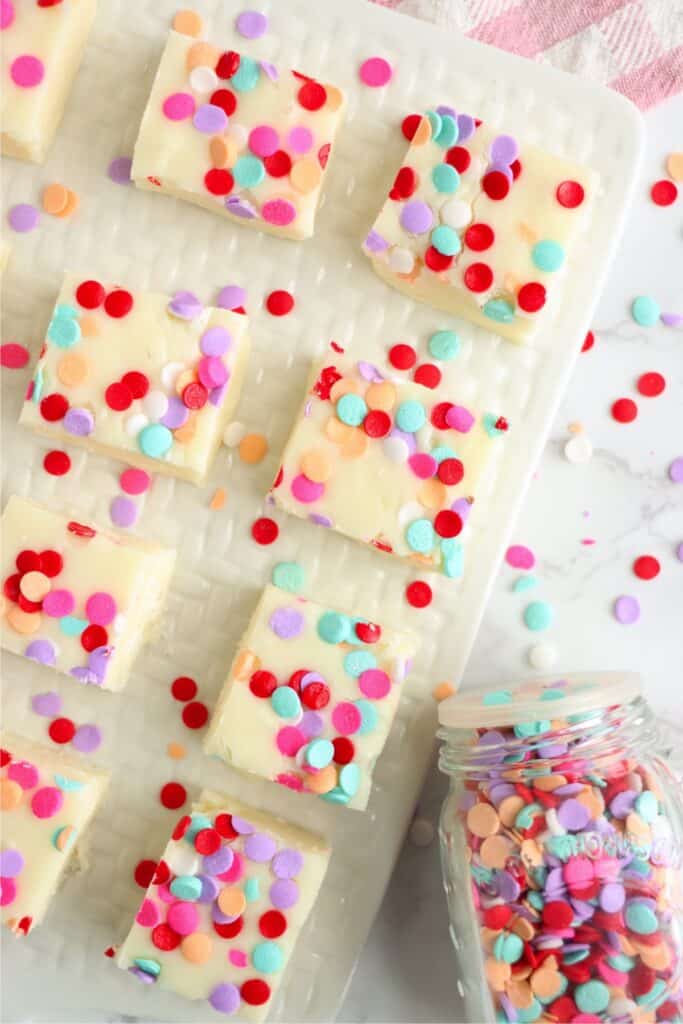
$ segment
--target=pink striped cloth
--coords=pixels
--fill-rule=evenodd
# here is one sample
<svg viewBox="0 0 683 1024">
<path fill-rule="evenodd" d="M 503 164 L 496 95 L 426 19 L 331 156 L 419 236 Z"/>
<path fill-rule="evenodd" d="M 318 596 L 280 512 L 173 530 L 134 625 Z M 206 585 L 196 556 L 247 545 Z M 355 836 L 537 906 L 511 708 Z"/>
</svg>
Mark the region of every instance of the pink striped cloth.
<svg viewBox="0 0 683 1024">
<path fill-rule="evenodd" d="M 683 90 L 683 3 L 679 0 L 371 0 L 380 5 L 456 29 L 475 39 L 584 76 L 620 91 L 643 110 Z"/>
</svg>

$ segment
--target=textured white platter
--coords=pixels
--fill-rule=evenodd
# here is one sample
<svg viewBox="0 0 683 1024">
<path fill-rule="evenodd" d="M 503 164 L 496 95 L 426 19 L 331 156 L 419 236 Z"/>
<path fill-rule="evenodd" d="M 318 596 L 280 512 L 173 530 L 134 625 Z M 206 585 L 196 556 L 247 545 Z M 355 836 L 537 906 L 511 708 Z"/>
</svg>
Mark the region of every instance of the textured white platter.
<svg viewBox="0 0 683 1024">
<path fill-rule="evenodd" d="M 156 795 L 163 782 L 179 777 L 195 796 L 201 784 L 224 790 L 325 834 L 336 848 L 325 885 L 270 1017 L 278 1021 L 332 1021 L 386 886 L 429 761 L 436 718 L 430 691 L 437 681 L 459 678 L 471 647 L 492 578 L 586 330 L 624 221 L 640 156 L 642 132 L 639 114 L 619 95 L 356 0 L 273 0 L 260 6 L 270 15 L 270 33 L 246 51 L 333 81 L 349 91 L 350 109 L 333 158 L 315 240 L 298 245 L 243 230 L 188 205 L 114 185 L 105 177 L 109 159 L 131 151 L 145 99 L 175 6 L 174 0 L 100 0 L 100 12 L 56 142 L 45 169 L 3 160 L 4 207 L 38 199 L 40 186 L 58 179 L 80 192 L 81 208 L 68 223 L 45 216 L 38 232 L 12 237 L 13 255 L 4 283 L 3 338 L 39 349 L 63 269 L 169 292 L 188 287 L 208 303 L 227 282 L 248 287 L 254 350 L 238 418 L 269 437 L 272 454 L 257 467 L 246 467 L 224 449 L 206 489 L 158 477 L 146 499 L 137 530 L 179 550 L 179 564 L 160 640 L 140 658 L 125 693 L 115 696 L 56 679 L 49 670 L 9 657 L 4 659 L 4 722 L 32 736 L 43 737 L 46 722 L 29 712 L 31 694 L 57 688 L 76 722 L 97 721 L 106 739 L 96 758 L 113 770 L 112 788 L 91 833 L 91 869 L 65 882 L 46 924 L 22 942 L 3 935 L 4 1019 L 75 1022 L 134 1015 L 161 1021 L 206 1021 L 212 1010 L 139 985 L 102 956 L 103 949 L 122 938 L 141 897 L 131 872 L 140 857 L 157 858 L 177 815 L 161 808 Z M 415 611 L 404 602 L 404 585 L 415 574 L 390 559 L 309 524 L 280 516 L 281 537 L 274 547 L 259 548 L 249 538 L 301 395 L 310 359 L 334 339 L 356 355 L 382 364 L 388 346 L 401 339 L 423 348 L 432 330 L 455 325 L 464 345 L 445 375 L 465 398 L 508 416 L 512 429 L 473 518 L 463 583 L 434 578 L 435 600 L 427 610 Z M 603 187 L 589 232 L 580 240 L 564 302 L 532 348 L 520 348 L 408 301 L 376 279 L 359 248 L 406 146 L 398 127 L 404 114 L 445 102 L 599 171 Z M 273 563 L 296 558 L 306 567 L 308 592 L 318 600 L 421 632 L 423 646 L 382 759 L 368 813 L 360 814 L 239 776 L 201 756 L 199 737 L 186 731 L 167 687 L 178 673 L 197 677 L 202 700 L 213 703 L 235 647 Z M 3 384 L 3 501 L 13 490 L 107 524 L 109 502 L 117 493 L 119 465 L 74 451 L 72 473 L 58 480 L 41 470 L 46 445 L 15 426 L 28 371 L 7 373 Z M 195 0 L 214 38 L 237 45 L 231 26 L 240 0 Z M 396 72 L 387 89 L 369 91 L 356 78 L 359 62 L 370 55 L 386 55 Z M 298 298 L 294 313 L 280 321 L 263 311 L 262 297 L 274 288 L 289 288 Z M 172 738 L 188 744 L 188 759 L 172 763 L 164 751 Z M 224 510 L 210 512 L 208 502 L 218 484 L 229 491 Z"/>
</svg>

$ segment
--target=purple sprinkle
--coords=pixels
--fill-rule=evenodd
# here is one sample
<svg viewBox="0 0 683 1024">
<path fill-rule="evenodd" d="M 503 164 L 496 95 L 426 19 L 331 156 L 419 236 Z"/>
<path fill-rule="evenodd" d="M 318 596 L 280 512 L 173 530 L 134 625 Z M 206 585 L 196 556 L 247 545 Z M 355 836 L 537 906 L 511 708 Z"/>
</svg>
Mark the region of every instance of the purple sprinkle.
<svg viewBox="0 0 683 1024">
<path fill-rule="evenodd" d="M 667 326 L 675 327 L 683 325 L 683 315 L 675 313 L 661 313 L 660 318 L 661 322 Z"/>
<path fill-rule="evenodd" d="M 56 649 L 50 640 L 42 638 L 38 638 L 28 644 L 24 651 L 24 656 L 41 664 L 52 666 L 56 665 Z"/>
<path fill-rule="evenodd" d="M 102 733 L 99 727 L 94 724 L 85 724 L 78 727 L 72 740 L 73 746 L 82 753 L 91 753 L 98 749 L 102 742 Z"/>
<path fill-rule="evenodd" d="M 184 425 L 189 417 L 189 410 L 177 395 L 171 395 L 168 399 L 168 408 L 159 422 L 170 430 L 175 430 Z"/>
<path fill-rule="evenodd" d="M 205 331 L 200 340 L 200 350 L 204 355 L 212 357 L 221 357 L 232 348 L 233 341 L 232 336 L 226 328 L 221 326 L 214 326 Z"/>
<path fill-rule="evenodd" d="M 288 848 L 284 848 L 276 853 L 272 860 L 271 869 L 276 878 L 281 879 L 290 879 L 296 877 L 302 870 L 304 861 L 301 853 L 297 850 Z"/>
<path fill-rule="evenodd" d="M 432 228 L 434 221 L 434 216 L 431 208 L 428 204 L 421 200 L 414 200 L 405 204 L 402 209 L 400 216 L 400 221 L 403 228 L 411 234 L 419 235 L 428 231 Z"/>
<path fill-rule="evenodd" d="M 257 39 L 264 35 L 268 27 L 268 20 L 265 14 L 259 11 L 251 10 L 247 10 L 240 13 L 236 19 L 236 28 L 240 35 L 247 39 Z"/>
<path fill-rule="evenodd" d="M 365 361 L 359 361 L 357 367 L 360 375 L 365 381 L 381 383 L 385 379 L 377 367 L 370 363 Z"/>
<path fill-rule="evenodd" d="M 196 129 L 202 133 L 212 135 L 224 132 L 228 124 L 228 117 L 223 108 L 209 103 L 199 106 L 193 118 L 193 124 Z"/>
<path fill-rule="evenodd" d="M 468 140 L 474 133 L 476 129 L 476 125 L 474 119 L 469 115 L 465 114 L 461 114 L 457 116 L 458 134 L 458 141 L 462 143 Z"/>
<path fill-rule="evenodd" d="M 212 920 L 219 924 L 229 924 L 235 921 L 241 915 L 225 915 L 220 908 L 217 903 L 214 903 L 211 909 Z"/>
<path fill-rule="evenodd" d="M 26 233 L 32 231 L 38 226 L 40 219 L 40 214 L 37 208 L 30 204 L 21 203 L 16 205 L 9 210 L 8 215 L 8 222 L 10 226 L 15 232 L 22 233 Z"/>
<path fill-rule="evenodd" d="M 449 116 L 456 120 L 457 120 L 457 113 L 454 108 L 447 105 L 440 105 L 436 108 L 436 112 L 441 116 Z"/>
<path fill-rule="evenodd" d="M 228 1015 L 234 1014 L 241 1004 L 241 998 L 239 990 L 234 984 L 228 983 L 221 983 L 214 987 L 209 995 L 208 1000 L 212 1008 L 218 1012 Z"/>
<path fill-rule="evenodd" d="M 508 871 L 497 871 L 495 875 L 495 880 L 497 887 L 499 896 L 507 903 L 513 902 L 519 897 L 521 889 L 514 877 Z"/>
<path fill-rule="evenodd" d="M 303 713 L 302 718 L 298 725 L 299 729 L 308 740 L 320 735 L 324 729 L 324 722 L 321 716 L 316 711 L 308 710 Z"/>
<path fill-rule="evenodd" d="M 254 833 L 255 829 L 253 825 L 245 819 L 239 816 L 233 815 L 232 818 L 232 825 L 235 831 L 242 835 L 249 835 Z"/>
<path fill-rule="evenodd" d="M 62 422 L 64 429 L 70 434 L 74 436 L 87 436 L 93 432 L 95 424 L 95 420 L 93 414 L 87 409 L 72 407 L 66 413 Z"/>
<path fill-rule="evenodd" d="M 282 639 L 292 639 L 300 635 L 304 629 L 305 623 L 303 614 L 295 608 L 291 607 L 282 607 L 275 610 L 271 616 L 269 622 L 270 627 L 276 635 Z"/>
<path fill-rule="evenodd" d="M 279 71 L 273 64 L 262 59 L 259 63 L 261 68 L 264 73 L 271 81 L 275 82 L 279 80 Z"/>
<path fill-rule="evenodd" d="M 588 823 L 590 819 L 590 811 L 582 804 L 577 800 L 573 798 L 569 798 L 562 803 L 557 813 L 559 822 L 562 826 L 570 831 L 576 832 L 584 828 Z"/>
<path fill-rule="evenodd" d="M 230 375 L 230 371 L 228 369 L 228 378 L 224 383 L 217 387 L 212 388 L 209 393 L 209 403 L 215 407 L 220 407 L 224 400 L 227 392 Z"/>
<path fill-rule="evenodd" d="M 170 313 L 180 319 L 188 320 L 192 320 L 199 316 L 203 310 L 202 302 L 191 292 L 182 290 L 175 293 L 168 304 L 168 309 Z"/>
<path fill-rule="evenodd" d="M 283 910 L 289 909 L 297 903 L 299 898 L 299 889 L 297 883 L 293 880 L 289 878 L 279 878 L 270 887 L 269 893 L 271 903 L 276 909 Z"/>
<path fill-rule="evenodd" d="M 615 600 L 614 607 L 614 615 L 618 622 L 622 624 L 632 624 L 638 621 L 640 617 L 640 608 L 638 600 L 634 597 L 627 595 L 622 595 Z M 683 480 L 683 459 L 681 461 L 681 477 Z"/>
<path fill-rule="evenodd" d="M 106 675 L 108 669 L 109 661 L 114 652 L 114 646 L 103 646 L 94 649 L 88 656 L 88 669 L 95 674 L 99 681 L 103 681 Z"/>
<path fill-rule="evenodd" d="M 245 219 L 253 219 L 257 217 L 257 212 L 253 205 L 247 201 L 235 195 L 225 199 L 224 204 L 227 211 L 238 217 Z"/>
<path fill-rule="evenodd" d="M 245 307 L 247 302 L 247 293 L 245 289 L 237 285 L 228 285 L 223 287 L 219 293 L 216 305 L 221 308 L 233 310 L 239 307 Z"/>
<path fill-rule="evenodd" d="M 332 520 L 325 516 L 321 514 L 317 513 L 310 513 L 308 517 L 309 521 L 321 526 L 326 527 L 332 527 Z"/>
<path fill-rule="evenodd" d="M 25 863 L 24 858 L 20 851 L 15 849 L 5 849 L 0 852 L 0 876 L 8 878 L 16 878 L 21 872 Z"/>
<path fill-rule="evenodd" d="M 464 525 L 466 523 L 471 511 L 471 504 L 466 498 L 462 497 L 455 500 L 451 506 L 451 510 L 457 513 L 460 517 Z"/>
<path fill-rule="evenodd" d="M 138 510 L 136 505 L 130 498 L 123 496 L 118 496 L 112 500 L 110 507 L 110 517 L 112 522 L 117 526 L 123 528 L 128 528 L 135 524 L 138 517 Z"/>
<path fill-rule="evenodd" d="M 625 891 L 623 885 L 616 883 L 609 883 L 602 888 L 599 899 L 601 908 L 608 913 L 615 913 L 619 911 L 623 908 L 625 901 Z"/>
<path fill-rule="evenodd" d="M 633 789 L 628 789 L 620 792 L 613 798 L 609 806 L 612 817 L 621 820 L 625 820 L 632 811 L 638 794 Z"/>
<path fill-rule="evenodd" d="M 554 791 L 559 797 L 572 796 L 576 795 L 579 793 L 584 791 L 585 787 L 583 783 L 570 783 L 559 787 Z"/>
<path fill-rule="evenodd" d="M 137 967 L 129 967 L 128 971 L 145 984 L 154 984 L 157 980 L 155 976 L 144 971 Z"/>
<path fill-rule="evenodd" d="M 675 483 L 683 483 L 683 455 L 674 459 L 670 465 L 668 471 L 670 480 Z"/>
<path fill-rule="evenodd" d="M 60 715 L 62 708 L 62 700 L 60 695 L 54 691 L 50 691 L 36 695 L 32 698 L 31 705 L 33 712 L 41 716 L 52 718 Z"/>
<path fill-rule="evenodd" d="M 511 783 L 495 783 L 489 791 L 488 795 L 493 805 L 497 808 L 503 800 L 509 796 L 517 794 L 515 788 Z"/>
<path fill-rule="evenodd" d="M 384 252 L 389 246 L 389 242 L 381 236 L 378 232 L 373 229 L 370 231 L 365 240 L 365 248 L 369 251 L 375 253 Z"/>
<path fill-rule="evenodd" d="M 266 863 L 270 861 L 274 855 L 277 849 L 277 845 L 274 839 L 267 835 L 262 833 L 254 833 L 245 840 L 244 851 L 248 859 L 260 863 Z"/>
<path fill-rule="evenodd" d="M 207 904 L 212 903 L 217 898 L 220 887 L 217 881 L 213 878 L 206 874 L 200 874 L 196 876 L 201 882 L 202 888 L 198 898 L 198 902 Z"/>
<path fill-rule="evenodd" d="M 513 136 L 503 134 L 496 137 L 493 141 L 490 152 L 492 161 L 509 167 L 518 157 L 519 149 L 517 142 Z"/>
<path fill-rule="evenodd" d="M 212 854 L 206 855 L 203 859 L 203 868 L 206 873 L 213 876 L 222 874 L 227 871 L 232 867 L 234 859 L 234 851 L 228 846 L 222 846 Z"/>
<path fill-rule="evenodd" d="M 76 666 L 71 669 L 69 674 L 80 682 L 87 685 L 102 685 L 103 679 L 90 669 L 82 666 Z"/>
<path fill-rule="evenodd" d="M 513 1024 L 519 1020 L 517 1011 L 508 996 L 500 992 L 498 996 L 501 1006 L 506 1016 L 507 1020 Z"/>
<path fill-rule="evenodd" d="M 302 691 L 309 685 L 314 682 L 325 682 L 324 678 L 317 672 L 308 672 L 300 679 L 300 687 Z"/>
<path fill-rule="evenodd" d="M 125 156 L 121 156 L 112 160 L 108 168 L 108 176 L 114 183 L 122 185 L 127 185 L 131 184 L 132 158 Z"/>
</svg>

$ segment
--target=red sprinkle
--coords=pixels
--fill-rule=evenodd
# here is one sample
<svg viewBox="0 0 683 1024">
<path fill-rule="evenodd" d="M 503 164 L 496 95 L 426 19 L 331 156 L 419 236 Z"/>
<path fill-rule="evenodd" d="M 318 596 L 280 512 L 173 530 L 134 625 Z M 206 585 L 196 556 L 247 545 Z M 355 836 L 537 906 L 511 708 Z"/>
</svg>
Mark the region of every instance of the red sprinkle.
<svg viewBox="0 0 683 1024">
<path fill-rule="evenodd" d="M 70 521 L 67 525 L 67 530 L 77 536 L 87 539 L 93 539 L 96 535 L 96 531 L 94 528 L 84 524 L 79 523 L 76 521 Z"/>
<path fill-rule="evenodd" d="M 116 289 L 107 295 L 104 301 L 104 308 L 106 313 L 113 318 L 121 318 L 126 316 L 131 310 L 134 303 L 133 296 L 127 291 L 123 289 Z"/>
<path fill-rule="evenodd" d="M 63 567 L 63 557 L 56 551 L 51 549 L 47 549 L 40 553 L 40 571 L 50 578 L 56 577 L 61 571 Z"/>
<path fill-rule="evenodd" d="M 297 97 L 299 104 L 305 109 L 311 111 L 316 111 L 320 109 L 325 105 L 327 98 L 327 94 L 324 86 L 312 80 L 308 80 L 300 87 Z"/>
<path fill-rule="evenodd" d="M 56 476 L 62 476 L 69 472 L 71 465 L 71 460 L 69 456 L 66 452 L 58 450 L 54 450 L 46 453 L 43 462 L 43 468 L 50 474 Z"/>
<path fill-rule="evenodd" d="M 446 538 L 455 537 L 462 531 L 462 519 L 456 512 L 446 509 L 439 512 L 435 518 L 434 523 L 434 529 L 439 536 Z"/>
<path fill-rule="evenodd" d="M 421 608 L 428 606 L 431 602 L 433 597 L 432 590 L 428 583 L 421 581 L 412 581 L 406 588 L 405 594 L 408 602 L 412 607 Z"/>
<path fill-rule="evenodd" d="M 637 558 L 633 564 L 633 572 L 640 580 L 650 580 L 659 575 L 661 567 L 658 559 L 653 556 L 648 555 L 644 555 Z"/>
<path fill-rule="evenodd" d="M 506 175 L 501 171 L 490 171 L 482 178 L 482 186 L 487 196 L 493 200 L 501 200 L 505 198 L 509 192 L 510 188 L 510 183 Z"/>
<path fill-rule="evenodd" d="M 264 165 L 267 172 L 271 177 L 278 178 L 284 177 L 288 175 L 292 166 L 292 161 L 288 154 L 282 150 L 279 150 L 264 159 Z"/>
<path fill-rule="evenodd" d="M 69 743 L 75 734 L 76 730 L 76 726 L 70 718 L 63 717 L 53 719 L 48 728 L 48 732 L 51 739 L 58 744 L 64 744 Z"/>
<path fill-rule="evenodd" d="M 273 673 L 263 670 L 258 670 L 251 675 L 249 685 L 251 691 L 256 697 L 263 698 L 269 698 L 276 688 L 277 684 L 277 679 Z"/>
<path fill-rule="evenodd" d="M 175 782 L 169 782 L 164 785 L 160 791 L 159 798 L 163 806 L 168 809 L 178 809 L 186 802 L 187 796 L 187 792 L 185 788 L 182 784 Z"/>
<path fill-rule="evenodd" d="M 80 637 L 81 646 L 87 651 L 90 652 L 100 647 L 106 646 L 108 641 L 108 634 L 106 629 L 100 625 L 95 624 L 91 624 L 85 628 Z"/>
<path fill-rule="evenodd" d="M 185 726 L 191 729 L 201 729 L 206 723 L 209 715 L 207 707 L 201 702 L 197 701 L 192 701 L 185 705 L 182 711 L 182 719 Z"/>
<path fill-rule="evenodd" d="M 65 396 L 58 393 L 53 393 L 41 399 L 40 406 L 40 411 L 43 418 L 49 422 L 56 422 L 62 419 L 68 410 L 69 404 Z"/>
<path fill-rule="evenodd" d="M 453 166 L 458 173 L 462 174 L 467 170 L 471 162 L 471 156 L 469 152 L 466 148 L 459 146 L 455 146 L 447 151 L 445 162 Z"/>
<path fill-rule="evenodd" d="M 661 179 L 652 185 L 650 193 L 652 199 L 655 204 L 659 206 L 668 206 L 673 204 L 676 200 L 678 196 L 678 189 L 675 183 L 667 179 Z"/>
<path fill-rule="evenodd" d="M 148 377 L 144 373 L 137 371 L 129 371 L 122 376 L 121 381 L 122 385 L 128 389 L 134 399 L 140 399 L 144 397 L 149 390 L 150 385 Z"/>
<path fill-rule="evenodd" d="M 265 304 L 268 311 L 274 316 L 283 316 L 289 314 L 295 306 L 295 300 L 291 293 L 286 290 L 274 290 L 266 297 Z"/>
<path fill-rule="evenodd" d="M 442 402 L 434 406 L 432 410 L 430 419 L 432 424 L 436 429 L 443 430 L 449 429 L 449 425 L 446 420 L 446 415 L 453 406 L 451 402 Z"/>
<path fill-rule="evenodd" d="M 347 737 L 337 737 L 332 741 L 334 749 L 334 759 L 335 763 L 343 765 L 351 762 L 355 754 L 355 747 L 352 741 Z"/>
<path fill-rule="evenodd" d="M 179 820 L 174 829 L 171 837 L 176 841 L 182 839 L 185 835 L 192 822 L 191 816 L 187 815 L 183 815 Z"/>
<path fill-rule="evenodd" d="M 480 262 L 476 262 L 468 266 L 464 274 L 464 283 L 469 290 L 475 292 L 484 292 L 489 288 L 493 282 L 493 273 L 491 269 L 487 264 Z"/>
<path fill-rule="evenodd" d="M 137 885 L 143 889 L 147 889 L 152 882 L 157 868 L 157 862 L 149 859 L 144 859 L 139 861 L 134 870 L 134 879 Z"/>
<path fill-rule="evenodd" d="M 437 471 L 437 475 L 440 481 L 448 486 L 452 486 L 457 484 L 464 478 L 464 467 L 462 462 L 456 458 L 447 458 L 440 463 Z"/>
<path fill-rule="evenodd" d="M 452 266 L 455 258 L 453 255 L 445 255 L 438 251 L 435 247 L 430 245 L 425 252 L 424 259 L 425 265 L 431 270 L 436 273 L 442 272 Z"/>
<path fill-rule="evenodd" d="M 194 381 L 187 384 L 182 392 L 182 400 L 187 409 L 197 411 L 205 406 L 209 397 L 207 388 L 200 381 Z"/>
<path fill-rule="evenodd" d="M 465 233 L 465 243 L 470 250 L 477 251 L 483 251 L 491 247 L 494 241 L 495 237 L 493 229 L 487 223 L 475 223 L 470 226 Z"/>
<path fill-rule="evenodd" d="M 79 285 L 76 291 L 76 300 L 84 309 L 95 309 L 102 305 L 104 301 L 106 293 L 104 288 L 97 280 L 86 280 Z"/>
<path fill-rule="evenodd" d="M 268 545 L 274 542 L 277 538 L 279 534 L 279 527 L 273 519 L 266 517 L 261 517 L 255 521 L 252 525 L 251 531 L 253 539 L 260 545 Z"/>
<path fill-rule="evenodd" d="M 375 623 L 365 622 L 357 622 L 355 626 L 355 631 L 356 635 L 361 642 L 368 644 L 378 642 L 381 636 L 381 627 Z"/>
<path fill-rule="evenodd" d="M 589 330 L 587 333 L 583 342 L 581 351 L 584 352 L 590 350 L 594 345 L 595 339 L 593 331 Z"/>
<path fill-rule="evenodd" d="M 270 997 L 270 987 L 266 982 L 261 979 L 251 979 L 241 984 L 240 993 L 243 1001 L 249 1005 L 262 1005 L 266 1003 Z"/>
<path fill-rule="evenodd" d="M 233 92 L 227 89 L 218 89 L 211 95 L 210 103 L 223 109 L 229 118 L 235 111 L 237 106 L 237 100 Z"/>
<path fill-rule="evenodd" d="M 534 313 L 538 311 L 545 305 L 546 297 L 546 289 L 542 284 L 535 282 L 530 282 L 521 287 L 517 296 L 517 301 L 520 308 L 526 312 L 530 313 Z"/>
<path fill-rule="evenodd" d="M 390 431 L 392 424 L 390 416 L 384 410 L 371 410 L 367 414 L 363 422 L 363 429 L 368 436 L 375 438 L 385 437 Z"/>
<path fill-rule="evenodd" d="M 321 682 L 311 682 L 301 691 L 301 702 L 308 708 L 312 710 L 319 710 L 327 706 L 330 700 L 330 691 L 328 686 Z"/>
<path fill-rule="evenodd" d="M 412 368 L 416 364 L 417 356 L 415 349 L 409 345 L 400 343 L 393 346 L 389 351 L 388 355 L 391 365 L 395 368 L 401 370 L 407 370 Z"/>
<path fill-rule="evenodd" d="M 630 423 L 637 417 L 638 411 L 636 403 L 632 400 L 628 398 L 620 398 L 614 402 L 611 408 L 612 417 L 618 422 L 623 423 Z"/>
<path fill-rule="evenodd" d="M 638 378 L 637 385 L 637 389 L 642 396 L 649 397 L 656 397 L 664 392 L 666 385 L 666 381 L 663 375 L 657 372 L 652 371 L 643 374 Z"/>
<path fill-rule="evenodd" d="M 410 114 L 405 117 L 402 122 L 401 129 L 404 136 L 408 141 L 412 141 L 422 119 L 422 115 L 418 114 Z"/>
<path fill-rule="evenodd" d="M 542 914 L 544 924 L 553 929 L 562 929 L 569 928 L 572 922 L 574 916 L 574 912 L 570 904 L 564 901 L 551 901 L 545 904 Z"/>
<path fill-rule="evenodd" d="M 226 939 L 233 938 L 240 934 L 244 925 L 243 918 L 239 917 L 233 922 L 225 924 L 220 924 L 217 922 L 213 922 L 214 929 L 219 936 Z"/>
<path fill-rule="evenodd" d="M 222 813 L 217 815 L 214 821 L 214 826 L 222 837 L 229 840 L 233 839 L 238 835 L 237 831 L 233 828 L 231 815 L 226 813 Z"/>
<path fill-rule="evenodd" d="M 0 346 L 0 364 L 3 368 L 10 369 L 22 369 L 28 362 L 30 357 L 28 349 L 22 345 L 14 343 L 5 343 Z"/>
<path fill-rule="evenodd" d="M 154 927 L 151 932 L 151 940 L 155 947 L 163 951 L 170 951 L 178 947 L 182 941 L 181 936 L 177 933 L 165 922 Z"/>
<path fill-rule="evenodd" d="M 269 910 L 261 915 L 259 922 L 259 929 L 262 935 L 268 939 L 274 939 L 279 937 L 286 931 L 287 925 L 287 921 L 283 913 L 277 910 Z"/>
<path fill-rule="evenodd" d="M 42 571 L 40 555 L 35 551 L 28 549 L 23 549 L 16 557 L 15 564 L 20 573 L 27 573 L 33 571 Z"/>
<path fill-rule="evenodd" d="M 216 852 L 221 846 L 221 836 L 214 828 L 205 828 L 196 833 L 194 840 L 194 845 L 197 852 L 204 856 L 210 855 Z"/>
<path fill-rule="evenodd" d="M 224 79 L 228 79 L 234 76 L 240 65 L 240 55 L 235 51 L 227 51 L 222 54 L 217 63 L 215 70 L 218 77 Z"/>
<path fill-rule="evenodd" d="M 121 412 L 127 410 L 132 403 L 133 397 L 128 387 L 122 382 L 114 382 L 107 387 L 105 391 L 105 400 L 108 406 L 114 411 Z"/>
<path fill-rule="evenodd" d="M 582 185 L 578 182 L 571 180 L 565 180 L 558 185 L 556 192 L 557 201 L 565 208 L 574 208 L 579 206 L 583 202 L 585 195 L 585 191 Z"/>
<path fill-rule="evenodd" d="M 205 186 L 211 194 L 220 196 L 229 194 L 232 190 L 234 185 L 234 179 L 232 174 L 228 170 L 220 168 L 212 168 L 205 174 L 204 181 Z"/>
<path fill-rule="evenodd" d="M 389 194 L 390 198 L 394 200 L 401 200 L 409 198 L 415 191 L 419 184 L 419 178 L 414 169 L 408 166 L 404 166 L 399 169 L 392 188 Z"/>
<path fill-rule="evenodd" d="M 432 389 L 436 388 L 441 383 L 442 375 L 438 367 L 433 364 L 422 364 L 416 368 L 413 377 L 414 381 L 425 387 Z"/>
<path fill-rule="evenodd" d="M 192 700 L 196 696 L 198 688 L 195 680 L 190 677 L 182 676 L 176 678 L 171 685 L 171 692 L 173 697 L 178 701 L 185 702 Z"/>
</svg>

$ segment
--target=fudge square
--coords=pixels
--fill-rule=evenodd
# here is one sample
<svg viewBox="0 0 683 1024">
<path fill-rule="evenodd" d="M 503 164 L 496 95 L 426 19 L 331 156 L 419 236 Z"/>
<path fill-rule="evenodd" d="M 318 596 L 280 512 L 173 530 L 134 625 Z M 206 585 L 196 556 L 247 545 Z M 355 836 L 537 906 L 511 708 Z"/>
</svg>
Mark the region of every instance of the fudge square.
<svg viewBox="0 0 683 1024">
<path fill-rule="evenodd" d="M 60 122 L 73 79 L 78 70 L 85 45 L 96 11 L 96 0 L 3 0 L 0 18 L 0 122 L 2 126 L 0 137 L 0 151 L 5 155 L 39 163 L 43 162 Z"/>
<path fill-rule="evenodd" d="M 2 794 L 0 806 L 0 855 L 1 921 L 17 935 L 24 935 L 41 922 L 65 873 L 78 859 L 79 845 L 107 787 L 109 775 L 17 735 L 6 733 L 0 737 L 0 783 Z"/>
<path fill-rule="evenodd" d="M 272 64 L 171 32 L 154 82 L 134 152 L 132 175 L 136 185 L 176 196 L 266 232 L 294 239 L 311 237 L 331 147 L 343 115 L 345 100 L 341 90 L 291 70 L 278 71 Z"/>
<path fill-rule="evenodd" d="M 21 423 L 63 443 L 68 442 L 155 472 L 177 476 L 199 484 L 204 480 L 238 400 L 248 360 L 247 317 L 221 308 L 205 308 L 191 292 L 179 291 L 172 297 L 150 292 L 134 292 L 119 286 L 66 274 L 20 417 Z"/>
<path fill-rule="evenodd" d="M 0 619 L 0 647 L 65 673 L 84 683 L 115 691 L 123 689 L 133 662 L 150 631 L 160 617 L 176 554 L 149 542 L 69 519 L 16 494 L 9 499 L 1 519 L 3 603 Z"/>
<path fill-rule="evenodd" d="M 476 413 L 456 398 L 412 382 L 384 378 L 376 367 L 346 358 L 316 368 L 299 417 L 285 448 L 281 469 L 271 491 L 277 505 L 292 513 L 409 560 L 421 568 L 435 569 L 454 579 L 463 575 L 466 525 L 487 461 L 508 430 L 508 420 L 494 412 Z"/>
<path fill-rule="evenodd" d="M 116 963 L 146 984 L 157 984 L 191 1000 L 205 1000 L 217 1012 L 250 1021 L 262 1021 L 280 984 L 300 932 L 314 904 L 328 865 L 330 849 L 321 838 L 225 796 L 204 790 L 191 814 L 180 819 L 164 852 L 129 933 L 118 952 Z"/>
<path fill-rule="evenodd" d="M 363 246 L 379 276 L 410 297 L 469 320 L 518 343 L 532 338 L 547 308 L 560 301 L 574 237 L 584 225 L 598 185 L 598 176 L 592 171 L 498 133 L 467 115 L 456 116 L 450 108 L 440 107 L 421 118 L 415 115 L 404 120 L 404 133 L 412 140 L 388 197 Z"/>
<path fill-rule="evenodd" d="M 236 768 L 270 779 L 295 790 L 315 793 L 326 801 L 362 810 L 368 805 L 375 762 L 383 750 L 399 702 L 402 686 L 418 642 L 411 634 L 396 632 L 362 618 L 355 618 L 269 585 L 264 591 L 223 688 L 204 743 L 206 753 L 218 756 Z"/>
</svg>

